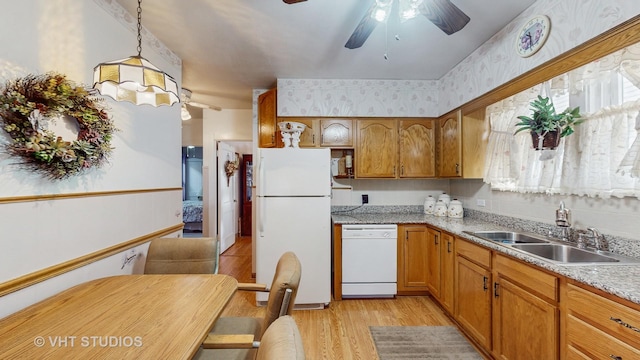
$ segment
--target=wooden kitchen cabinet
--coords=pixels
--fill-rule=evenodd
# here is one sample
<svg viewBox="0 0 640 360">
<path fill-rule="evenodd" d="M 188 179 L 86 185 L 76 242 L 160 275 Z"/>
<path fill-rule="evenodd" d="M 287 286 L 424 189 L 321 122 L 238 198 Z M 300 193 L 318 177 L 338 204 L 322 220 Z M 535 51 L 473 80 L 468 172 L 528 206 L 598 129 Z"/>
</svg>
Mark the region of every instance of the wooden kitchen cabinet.
<svg viewBox="0 0 640 360">
<path fill-rule="evenodd" d="M 586 286 L 582 287 L 569 283 L 565 287 L 564 292 L 566 301 L 565 322 L 565 334 L 566 342 L 564 349 L 566 359 L 578 359 L 582 358 L 595 359 L 640 359 L 640 307 L 636 304 L 624 303 L 613 300 L 613 296 L 607 295 L 609 299 Z"/>
<path fill-rule="evenodd" d="M 355 153 L 357 167 L 355 172 L 357 178 L 395 178 L 396 176 L 398 143 L 397 138 L 397 121 L 394 119 L 358 119 L 356 122 L 356 139 L 357 143 Z"/>
<path fill-rule="evenodd" d="M 493 265 L 494 271 L 493 296 L 493 354 L 496 359 L 559 359 L 559 312 L 558 308 L 559 292 L 558 278 L 555 276 L 500 254 L 495 254 Z"/>
<path fill-rule="evenodd" d="M 435 165 L 436 141 L 436 130 L 435 119 L 399 119 L 399 164 L 400 168 L 399 175 L 400 178 L 424 178 L 435 177 L 436 173 Z"/>
<path fill-rule="evenodd" d="M 438 177 L 462 177 L 462 133 L 461 110 L 455 110 L 438 118 L 437 137 L 437 166 L 437 173 Z"/>
<path fill-rule="evenodd" d="M 491 302 L 493 294 L 491 287 L 492 282 L 491 263 L 491 251 L 482 247 L 460 239 L 456 242 L 455 281 L 455 318 L 468 334 L 482 347 L 487 351 L 491 351 L 492 311 Z"/>
<path fill-rule="evenodd" d="M 302 123 L 307 126 L 300 136 L 299 147 L 320 147 L 343 148 L 352 148 L 354 143 L 353 138 L 353 119 L 347 119 L 323 118 L 309 117 L 278 117 L 278 122 L 285 121 L 289 121 Z M 276 130 L 279 135 L 279 129 Z"/>
<path fill-rule="evenodd" d="M 441 247 L 440 251 L 441 255 L 440 265 L 441 278 L 440 295 L 439 300 L 443 308 L 451 314 L 454 313 L 455 270 L 455 237 L 452 235 L 445 232 L 441 232 Z"/>
<path fill-rule="evenodd" d="M 427 228 L 427 283 L 430 294 L 436 299 L 440 299 L 441 281 L 441 248 L 440 231 L 432 228 Z"/>
<path fill-rule="evenodd" d="M 397 287 L 399 295 L 418 294 L 426 294 L 428 290 L 427 260 L 428 248 L 428 229 L 426 225 L 398 225 L 398 272 Z"/>
<path fill-rule="evenodd" d="M 466 179 L 482 179 L 484 175 L 484 168 L 487 144 L 488 144 L 488 136 L 484 136 L 487 129 L 485 117 L 485 107 L 472 112 L 466 113 L 463 112 L 462 121 L 462 177 Z"/>
<path fill-rule="evenodd" d="M 267 148 L 278 147 L 278 144 L 282 142 L 277 140 L 280 138 L 276 135 L 277 128 L 277 109 L 276 105 L 277 93 L 277 89 L 271 89 L 258 96 L 258 134 L 259 132 L 258 146 L 262 148 Z"/>
<path fill-rule="evenodd" d="M 319 137 L 317 134 L 319 126 L 319 120 L 315 118 L 303 117 L 278 117 L 276 125 L 280 122 L 284 122 L 288 121 L 301 123 L 307 126 L 300 136 L 299 147 L 303 148 L 306 147 L 314 147 L 318 146 L 319 141 Z M 279 128 L 276 128 L 276 136 L 277 138 L 281 137 Z"/>
<path fill-rule="evenodd" d="M 354 120 L 350 119 L 320 119 L 320 146 L 324 147 L 341 148 L 343 147 L 350 148 L 354 147 L 353 126 Z"/>
</svg>

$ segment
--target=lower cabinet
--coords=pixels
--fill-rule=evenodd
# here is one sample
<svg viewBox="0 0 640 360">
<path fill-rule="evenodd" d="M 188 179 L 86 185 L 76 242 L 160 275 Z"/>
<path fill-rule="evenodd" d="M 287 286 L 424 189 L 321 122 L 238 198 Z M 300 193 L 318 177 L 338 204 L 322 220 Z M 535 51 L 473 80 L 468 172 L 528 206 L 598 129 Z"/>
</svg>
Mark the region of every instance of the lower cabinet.
<svg viewBox="0 0 640 360">
<path fill-rule="evenodd" d="M 566 344 L 564 350 L 567 359 L 640 359 L 640 312 L 637 305 L 631 307 L 606 298 L 588 290 L 569 283 L 565 289 L 566 308 L 565 317 L 565 330 Z"/>
<path fill-rule="evenodd" d="M 455 317 L 458 322 L 475 341 L 496 359 L 559 359 L 559 312 L 558 308 L 559 288 L 557 277 L 520 262 L 464 240 L 456 239 L 456 284 L 454 297 L 455 301 Z"/>
<path fill-rule="evenodd" d="M 398 277 L 397 290 L 400 295 L 405 294 L 426 293 L 428 289 L 428 261 L 427 257 L 429 244 L 427 226 L 418 224 L 416 225 L 398 225 Z"/>
<path fill-rule="evenodd" d="M 491 347 L 491 305 L 492 293 L 491 289 L 492 277 L 490 266 L 490 251 L 474 244 L 458 239 L 456 243 L 456 250 L 455 271 L 456 275 L 455 300 L 455 319 L 480 346 L 489 351 Z"/>
<path fill-rule="evenodd" d="M 559 338 L 558 281 L 557 277 L 496 253 L 494 260 L 493 319 L 493 353 L 496 358 L 503 359 L 559 359 Z"/>
<path fill-rule="evenodd" d="M 441 231 L 440 268 L 441 284 L 439 301 L 446 311 L 453 315 L 454 312 L 454 296 L 455 274 L 455 237 L 452 235 Z"/>
<path fill-rule="evenodd" d="M 427 228 L 427 270 L 428 288 L 431 295 L 436 299 L 440 299 L 441 285 L 441 231 L 431 228 Z"/>
</svg>

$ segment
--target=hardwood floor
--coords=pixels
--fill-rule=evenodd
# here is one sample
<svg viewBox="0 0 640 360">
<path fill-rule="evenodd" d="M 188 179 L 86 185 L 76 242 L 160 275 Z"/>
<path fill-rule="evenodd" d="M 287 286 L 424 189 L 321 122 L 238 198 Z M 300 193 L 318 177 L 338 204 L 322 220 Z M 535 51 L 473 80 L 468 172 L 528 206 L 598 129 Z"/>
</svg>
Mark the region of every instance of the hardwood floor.
<svg viewBox="0 0 640 360">
<path fill-rule="evenodd" d="M 368 326 L 407 326 L 430 325 L 453 325 L 453 323 L 433 301 L 429 296 L 401 296 L 394 299 L 352 299 L 332 302 L 328 308 L 323 310 L 294 310 L 292 314 L 300 330 L 305 349 L 306 358 L 312 360 L 327 359 L 332 360 L 349 359 L 375 360 L 377 357 L 374 344 L 369 332 Z M 256 282 L 251 276 L 251 237 L 236 238 L 236 243 L 220 256 L 219 272 L 236 277 L 239 282 Z M 221 316 L 262 316 L 265 308 L 255 306 L 255 293 L 237 292 Z"/>
</svg>

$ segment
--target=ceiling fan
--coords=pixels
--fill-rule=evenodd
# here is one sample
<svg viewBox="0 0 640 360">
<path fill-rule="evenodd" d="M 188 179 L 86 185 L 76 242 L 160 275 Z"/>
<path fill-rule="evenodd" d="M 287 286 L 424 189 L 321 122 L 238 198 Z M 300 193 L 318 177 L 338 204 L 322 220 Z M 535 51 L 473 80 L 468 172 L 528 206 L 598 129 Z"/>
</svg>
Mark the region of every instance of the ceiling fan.
<svg viewBox="0 0 640 360">
<path fill-rule="evenodd" d="M 200 108 L 206 109 L 210 109 L 218 111 L 222 111 L 222 108 L 218 106 L 213 106 L 201 103 L 191 101 L 192 91 L 186 88 L 182 88 L 180 97 L 181 103 L 181 116 L 182 120 L 187 120 L 191 119 L 191 115 L 188 110 L 186 106 L 187 105 Z"/>
<path fill-rule="evenodd" d="M 449 0 L 398 0 L 400 11 L 400 16 L 403 21 L 407 20 L 421 14 L 428 18 L 434 24 L 447 34 L 450 35 L 462 29 L 470 21 L 469 17 Z M 372 4 L 367 11 L 353 32 L 345 45 L 346 48 L 353 49 L 361 47 L 375 28 L 379 22 L 386 22 L 390 13 L 394 0 L 373 0 Z M 282 0 L 288 4 L 294 4 L 308 0 Z"/>
</svg>

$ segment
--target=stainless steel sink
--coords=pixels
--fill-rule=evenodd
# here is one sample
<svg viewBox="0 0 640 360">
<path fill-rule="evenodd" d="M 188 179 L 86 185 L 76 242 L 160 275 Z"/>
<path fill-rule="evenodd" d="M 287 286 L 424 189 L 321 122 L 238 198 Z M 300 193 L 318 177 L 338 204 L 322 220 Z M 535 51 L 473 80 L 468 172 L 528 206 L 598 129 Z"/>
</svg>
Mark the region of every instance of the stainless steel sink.
<svg viewBox="0 0 640 360">
<path fill-rule="evenodd" d="M 587 250 L 583 250 L 569 245 L 555 244 L 550 243 L 546 244 L 516 244 L 510 247 L 521 250 L 534 255 L 557 262 L 564 263 L 616 263 L 621 261 L 619 259 L 606 255 L 604 255 Z"/>
<path fill-rule="evenodd" d="M 518 232 L 502 231 L 479 231 L 475 232 L 467 232 L 470 234 L 484 239 L 501 243 L 506 244 L 516 244 L 539 243 L 548 243 L 549 241 L 535 236 L 523 233 Z"/>
<path fill-rule="evenodd" d="M 466 233 L 486 240 L 495 242 L 526 254 L 535 257 L 557 264 L 566 265 L 604 264 L 612 265 L 640 264 L 640 259 L 621 255 L 589 248 L 583 249 L 567 243 L 551 238 L 545 238 L 544 236 L 514 231 L 463 231 Z"/>
</svg>

